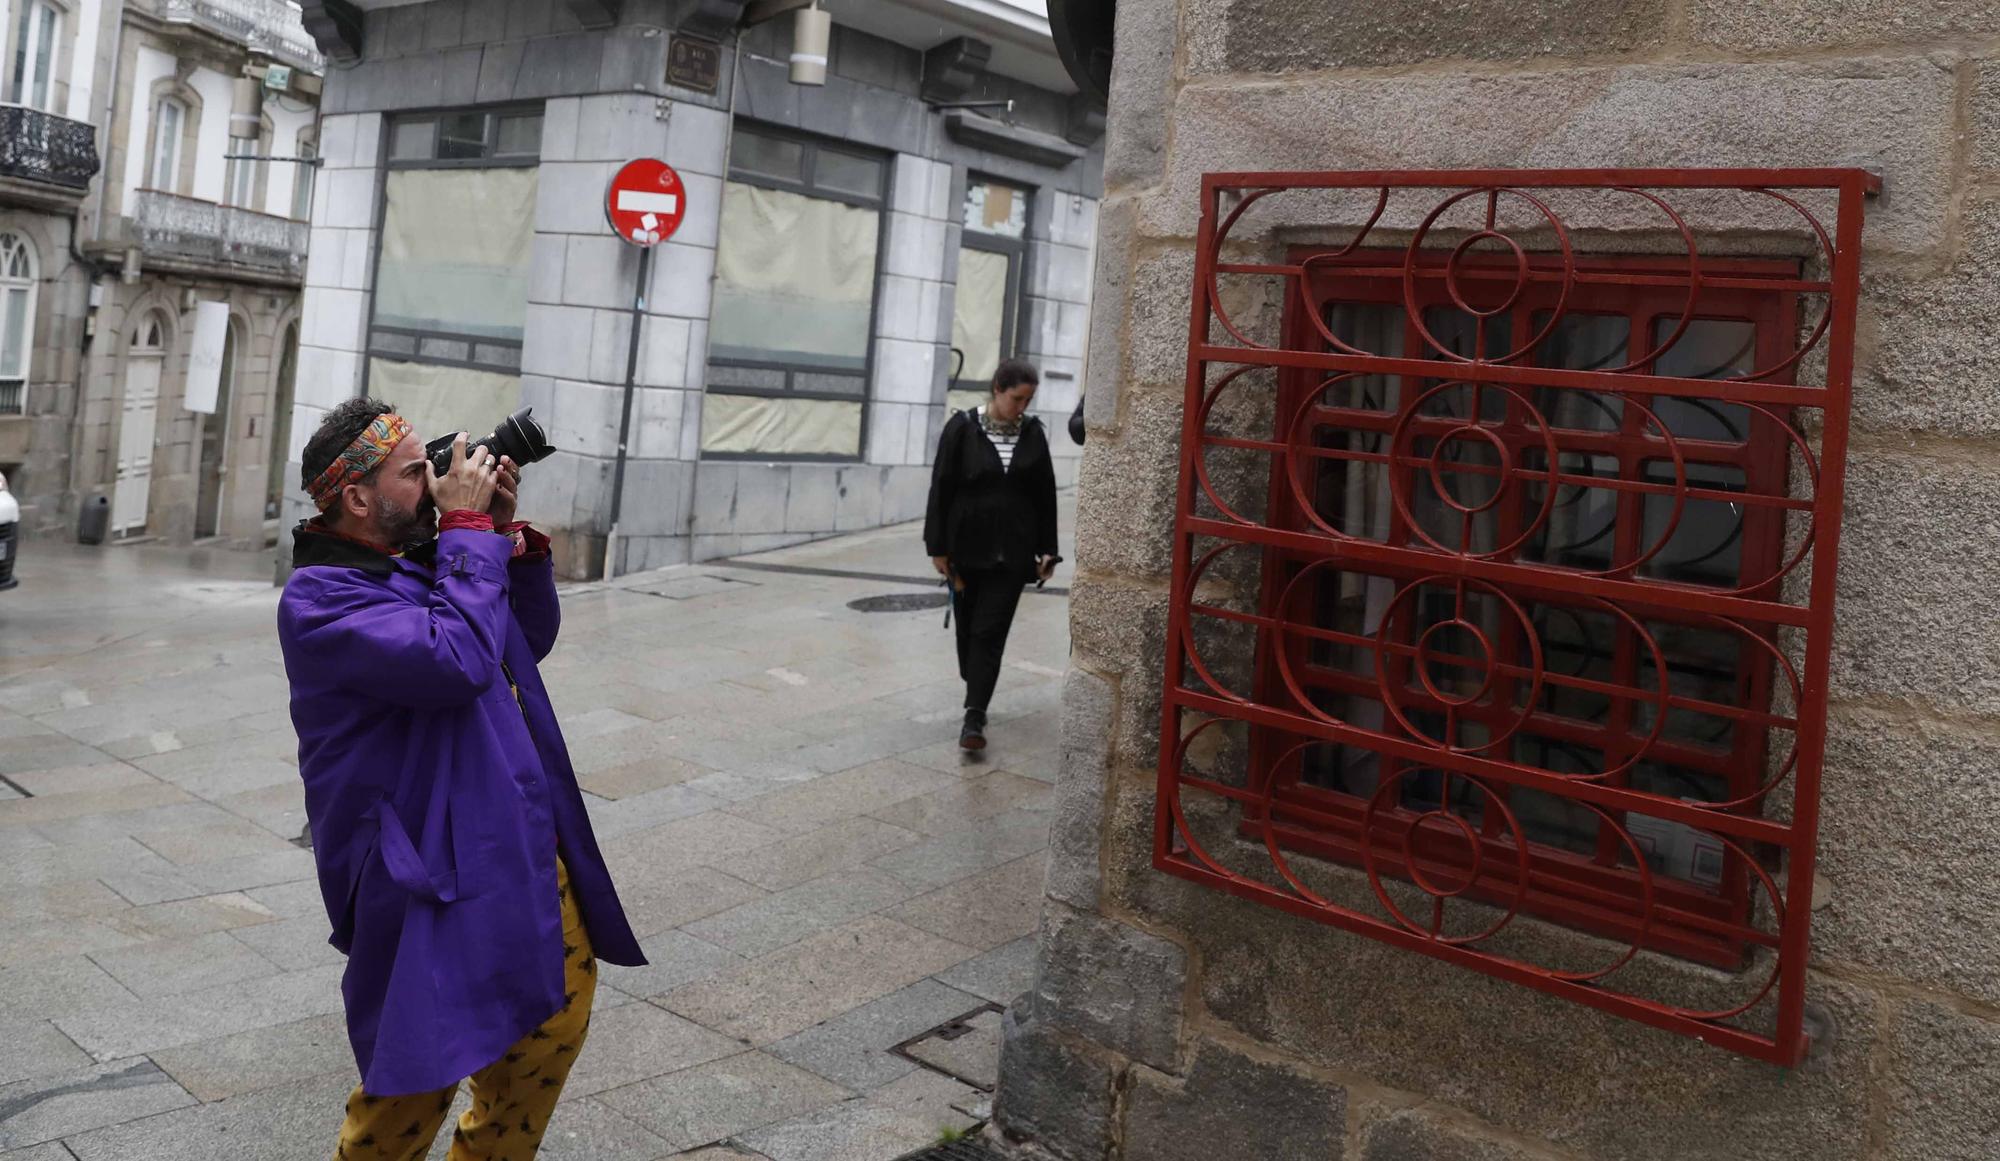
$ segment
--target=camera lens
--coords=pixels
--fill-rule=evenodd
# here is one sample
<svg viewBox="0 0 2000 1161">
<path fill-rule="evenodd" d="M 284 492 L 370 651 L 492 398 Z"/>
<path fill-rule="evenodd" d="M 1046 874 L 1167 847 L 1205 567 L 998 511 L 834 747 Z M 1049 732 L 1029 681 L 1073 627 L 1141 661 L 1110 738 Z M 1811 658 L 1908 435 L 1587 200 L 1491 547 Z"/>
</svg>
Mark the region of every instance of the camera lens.
<svg viewBox="0 0 2000 1161">
<path fill-rule="evenodd" d="M 553 454 L 556 449 L 548 443 L 544 430 L 532 417 L 532 406 L 520 410 L 505 419 L 490 434 L 468 443 L 467 450 L 481 446 L 489 447 L 496 456 L 508 456 L 518 465 L 538 462 Z M 434 439 L 426 443 L 426 456 L 440 475 L 449 469 L 455 433 Z"/>
</svg>

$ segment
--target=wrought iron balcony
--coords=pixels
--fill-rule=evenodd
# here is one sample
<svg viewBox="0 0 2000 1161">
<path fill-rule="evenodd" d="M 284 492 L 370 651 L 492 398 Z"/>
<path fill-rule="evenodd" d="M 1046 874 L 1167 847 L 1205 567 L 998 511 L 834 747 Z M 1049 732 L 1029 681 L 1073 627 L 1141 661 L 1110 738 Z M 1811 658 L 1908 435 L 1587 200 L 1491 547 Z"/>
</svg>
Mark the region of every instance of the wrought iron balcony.
<svg viewBox="0 0 2000 1161">
<path fill-rule="evenodd" d="M 158 0 L 160 16 L 168 23 L 197 27 L 237 42 L 286 64 L 314 72 L 323 71 L 325 62 L 310 34 L 304 29 L 298 8 L 279 0 Z"/>
<path fill-rule="evenodd" d="M 83 191 L 101 167 L 95 144 L 95 128 L 91 124 L 75 121 L 24 106 L 0 104 L 0 177 L 22 179 Z"/>
<path fill-rule="evenodd" d="M 145 255 L 190 261 L 212 266 L 255 268 L 295 278 L 302 277 L 309 235 L 308 223 L 152 190 L 139 190 L 128 216 L 130 234 Z"/>
</svg>

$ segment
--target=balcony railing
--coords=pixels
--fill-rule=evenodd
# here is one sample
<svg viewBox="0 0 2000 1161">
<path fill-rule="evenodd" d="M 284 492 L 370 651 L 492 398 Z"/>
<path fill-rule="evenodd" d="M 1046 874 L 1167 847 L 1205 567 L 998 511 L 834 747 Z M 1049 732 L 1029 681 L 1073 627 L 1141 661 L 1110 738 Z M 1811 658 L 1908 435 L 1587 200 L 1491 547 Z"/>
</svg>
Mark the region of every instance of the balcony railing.
<svg viewBox="0 0 2000 1161">
<path fill-rule="evenodd" d="M 95 127 L 87 123 L 75 121 L 24 106 L 0 104 L 0 177 L 19 178 L 83 191 L 101 164 L 95 146 Z"/>
<path fill-rule="evenodd" d="M 253 267 L 295 277 L 302 276 L 308 240 L 308 223 L 152 190 L 139 190 L 129 215 L 131 228 L 142 251 L 149 255 L 187 259 L 209 264 Z"/>
<path fill-rule="evenodd" d="M 281 0 L 159 0 L 160 14 L 167 23 L 196 26 L 238 42 L 287 64 L 319 73 L 325 62 L 310 34 L 304 29 L 298 8 Z"/>
</svg>

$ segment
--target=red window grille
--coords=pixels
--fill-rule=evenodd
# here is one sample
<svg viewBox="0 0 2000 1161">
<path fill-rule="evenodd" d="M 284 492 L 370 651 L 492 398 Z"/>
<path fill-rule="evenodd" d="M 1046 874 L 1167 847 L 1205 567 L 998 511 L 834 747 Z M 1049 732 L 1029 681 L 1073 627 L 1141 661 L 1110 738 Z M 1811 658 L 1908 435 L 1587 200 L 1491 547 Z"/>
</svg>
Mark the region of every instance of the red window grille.
<svg viewBox="0 0 2000 1161">
<path fill-rule="evenodd" d="M 1784 1065 L 1802 1058 L 1809 907 L 1787 884 L 1811 882 L 1864 195 L 1879 187 L 1861 170 L 1211 174 L 1204 179 L 1178 504 L 1154 863 L 1166 871 L 1349 930 Z M 1320 214 L 1343 197 L 1363 201 L 1344 240 L 1257 256 L 1258 236 L 1238 223 L 1287 226 L 1285 200 Z M 1277 326 L 1231 318 L 1225 288 L 1257 281 L 1280 289 Z M 1658 952 L 1725 968 L 1716 988 L 1691 995 L 1647 963 Z M 1714 257 L 1698 240 L 1748 229 L 1762 257 Z M 1594 237 L 1618 238 L 1624 257 L 1578 253 Z M 1218 802 L 1233 806 L 1229 831 L 1202 828 Z M 1243 742 L 1217 763 L 1214 730 Z M 1528 915 L 1583 934 L 1531 931 Z M 1327 866 L 1360 866 L 1366 889 Z"/>
</svg>

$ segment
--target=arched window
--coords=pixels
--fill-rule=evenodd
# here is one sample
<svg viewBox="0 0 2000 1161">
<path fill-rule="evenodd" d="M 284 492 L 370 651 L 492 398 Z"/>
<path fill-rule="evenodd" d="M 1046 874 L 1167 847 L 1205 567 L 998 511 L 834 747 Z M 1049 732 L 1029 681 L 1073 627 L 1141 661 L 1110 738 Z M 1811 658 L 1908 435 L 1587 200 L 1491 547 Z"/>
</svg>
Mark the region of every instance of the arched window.
<svg viewBox="0 0 2000 1161">
<path fill-rule="evenodd" d="M 0 232 L 0 414 L 26 414 L 26 387 L 31 361 L 37 285 L 34 253 L 24 238 L 12 233 Z"/>
</svg>

